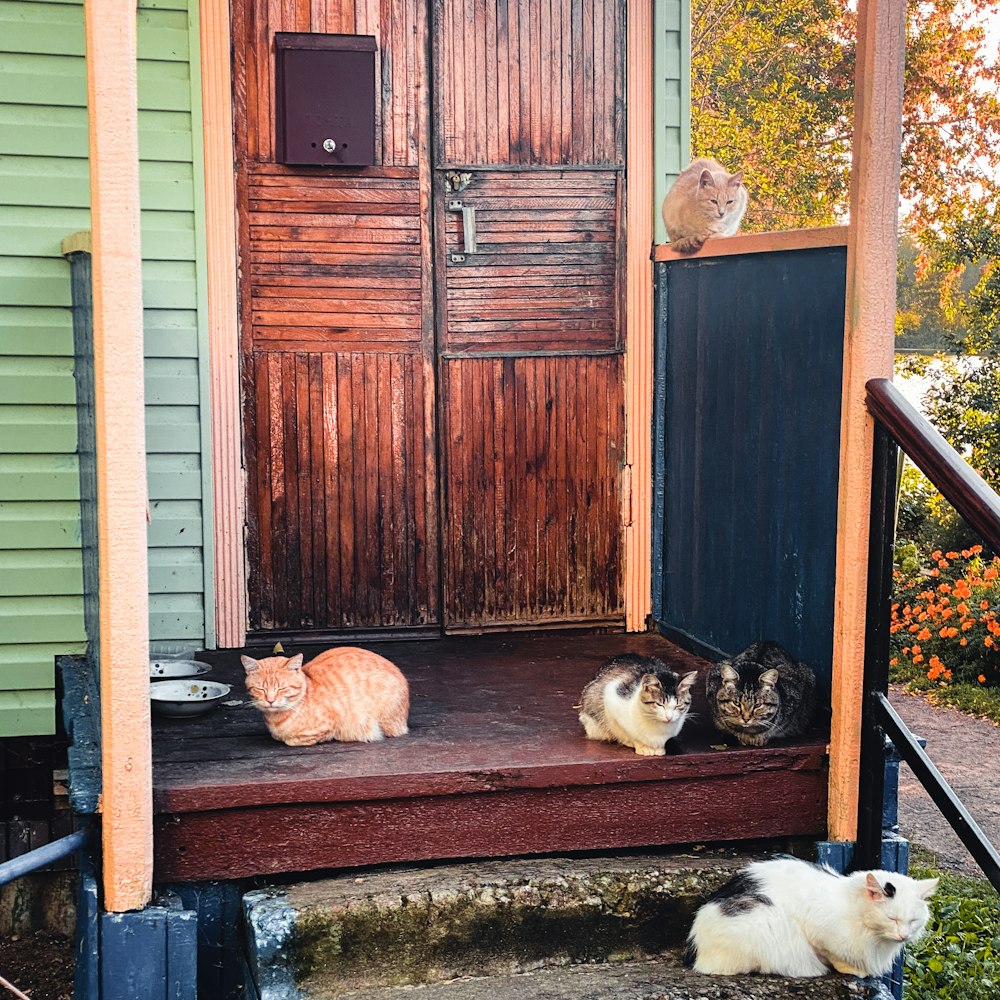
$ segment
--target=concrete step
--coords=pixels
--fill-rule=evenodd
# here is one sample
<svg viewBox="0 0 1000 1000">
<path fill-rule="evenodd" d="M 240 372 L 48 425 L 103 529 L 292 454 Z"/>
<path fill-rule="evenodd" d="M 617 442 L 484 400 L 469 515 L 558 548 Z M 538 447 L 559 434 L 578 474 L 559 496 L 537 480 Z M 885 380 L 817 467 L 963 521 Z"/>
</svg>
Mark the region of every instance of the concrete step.
<svg viewBox="0 0 1000 1000">
<path fill-rule="evenodd" d="M 468 976 L 513 975 L 543 967 L 592 962 L 619 962 L 659 956 L 682 947 L 698 905 L 752 857 L 714 849 L 687 854 L 636 854 L 612 857 L 515 859 L 348 874 L 247 893 L 244 898 L 250 970 L 263 1000 L 295 997 L 336 998 L 361 989 L 442 982 Z"/>
<path fill-rule="evenodd" d="M 877 995 L 876 988 L 867 986 L 852 977 L 830 976 L 813 979 L 784 979 L 768 976 L 713 977 L 700 975 L 684 968 L 676 955 L 667 955 L 652 961 L 578 965 L 559 968 L 548 967 L 525 973 L 458 980 L 420 986 L 399 986 L 360 991 L 350 994 L 350 1000 L 867 1000 Z M 308 993 L 309 997 L 323 995 Z"/>
</svg>

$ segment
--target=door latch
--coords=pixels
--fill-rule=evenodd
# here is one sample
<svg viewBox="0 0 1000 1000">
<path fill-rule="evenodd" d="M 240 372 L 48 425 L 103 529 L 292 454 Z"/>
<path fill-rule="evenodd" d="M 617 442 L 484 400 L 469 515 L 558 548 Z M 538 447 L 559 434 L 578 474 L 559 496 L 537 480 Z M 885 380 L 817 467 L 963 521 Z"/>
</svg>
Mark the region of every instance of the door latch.
<svg viewBox="0 0 1000 1000">
<path fill-rule="evenodd" d="M 462 200 L 449 200 L 447 204 L 447 211 L 461 213 L 463 228 L 463 242 L 462 253 L 452 253 L 450 257 L 451 261 L 457 263 L 464 262 L 467 255 L 478 252 L 477 243 L 476 218 L 476 207 L 465 204 Z"/>
</svg>

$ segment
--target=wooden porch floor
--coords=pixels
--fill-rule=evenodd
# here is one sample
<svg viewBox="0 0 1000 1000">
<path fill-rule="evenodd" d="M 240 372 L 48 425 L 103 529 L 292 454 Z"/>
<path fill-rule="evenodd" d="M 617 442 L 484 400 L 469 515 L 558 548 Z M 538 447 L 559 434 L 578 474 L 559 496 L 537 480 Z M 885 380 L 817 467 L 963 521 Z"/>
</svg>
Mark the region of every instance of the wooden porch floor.
<svg viewBox="0 0 1000 1000">
<path fill-rule="evenodd" d="M 186 881 L 433 859 L 573 851 L 791 836 L 822 836 L 826 819 L 826 733 L 819 729 L 799 742 L 762 749 L 712 749 L 722 741 L 707 719 L 702 683 L 696 686 L 694 713 L 681 735 L 681 753 L 660 758 L 641 757 L 625 748 L 585 740 L 574 709 L 581 690 L 607 656 L 626 651 L 656 654 L 678 671 L 707 670 L 708 663 L 653 635 L 547 632 L 448 637 L 433 641 L 365 643 L 397 663 L 411 682 L 411 735 L 374 744 L 336 744 L 294 749 L 272 740 L 244 691 L 238 650 L 202 654 L 215 665 L 210 677 L 234 684 L 232 698 L 243 702 L 192 720 L 153 720 L 156 881 Z"/>
</svg>

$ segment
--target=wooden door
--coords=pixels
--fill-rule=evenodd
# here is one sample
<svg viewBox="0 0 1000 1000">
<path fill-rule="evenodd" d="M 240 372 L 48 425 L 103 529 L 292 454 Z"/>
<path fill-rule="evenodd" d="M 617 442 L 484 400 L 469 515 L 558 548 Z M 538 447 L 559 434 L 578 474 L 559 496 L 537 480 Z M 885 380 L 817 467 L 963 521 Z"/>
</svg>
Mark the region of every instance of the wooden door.
<svg viewBox="0 0 1000 1000">
<path fill-rule="evenodd" d="M 438 499 L 435 446 L 429 135 L 427 95 L 427 11 L 422 0 L 235 0 L 233 9 L 237 187 L 246 458 L 248 477 L 250 630 L 310 631 L 438 626 Z M 374 35 L 376 42 L 376 164 L 373 168 L 291 167 L 275 162 L 274 34 L 278 31 Z"/>
<path fill-rule="evenodd" d="M 233 0 L 238 238 L 248 503 L 251 632 L 312 633 L 381 629 L 457 629 L 621 621 L 620 472 L 623 431 L 622 358 L 624 4 L 617 0 Z M 374 35 L 376 46 L 376 166 L 361 168 L 284 166 L 274 156 L 274 33 L 280 31 Z M 476 211 L 476 250 L 464 246 L 463 214 L 452 202 Z"/>
<path fill-rule="evenodd" d="M 620 480 L 623 441 L 622 332 L 624 164 L 624 3 L 613 0 L 439 0 L 434 5 L 434 177 L 441 444 L 443 597 L 445 625 L 451 629 L 622 621 Z"/>
</svg>

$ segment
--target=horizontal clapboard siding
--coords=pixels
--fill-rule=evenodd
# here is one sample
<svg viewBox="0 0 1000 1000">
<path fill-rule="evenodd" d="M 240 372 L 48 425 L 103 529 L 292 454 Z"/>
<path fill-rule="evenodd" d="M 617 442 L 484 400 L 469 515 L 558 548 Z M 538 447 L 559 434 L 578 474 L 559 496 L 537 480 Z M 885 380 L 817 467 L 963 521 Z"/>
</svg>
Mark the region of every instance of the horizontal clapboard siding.
<svg viewBox="0 0 1000 1000">
<path fill-rule="evenodd" d="M 0 94 L 0 425 L 0 736 L 45 734 L 54 731 L 54 656 L 82 651 L 84 640 L 77 439 L 69 271 L 59 252 L 61 238 L 89 225 L 89 177 L 82 3 L 0 2 L 0 58 L 5 66 Z"/>
<path fill-rule="evenodd" d="M 58 250 L 63 237 L 89 226 L 89 170 L 82 2 L 0 0 L 0 51 L 5 66 L 0 95 L 0 293 L 0 736 L 51 733 L 53 725 L 53 659 L 57 654 L 80 652 L 84 642 L 77 438 L 69 270 Z M 199 326 L 193 119 L 200 98 L 193 91 L 189 62 L 190 17 L 185 0 L 143 0 L 139 5 L 139 104 L 146 371 L 150 498 L 150 638 L 173 645 L 201 645 L 206 637 L 201 454 L 205 443 L 200 420 L 203 376 Z"/>
<path fill-rule="evenodd" d="M 661 243 L 667 239 L 660 208 L 670 184 L 690 161 L 690 0 L 657 0 L 653 7 L 654 55 L 653 105 L 654 181 L 654 242 Z"/>
<path fill-rule="evenodd" d="M 203 467 L 208 408 L 205 396 L 207 354 L 202 348 L 205 338 L 199 327 L 199 273 L 196 207 L 195 132 L 200 126 L 200 97 L 192 83 L 192 58 L 197 59 L 197 20 L 188 13 L 186 0 L 140 0 L 138 50 L 140 179 L 143 214 L 143 278 L 147 463 L 151 523 L 149 527 L 150 641 L 157 647 L 193 647 L 212 642 L 211 625 L 205 598 L 206 471 Z"/>
</svg>

